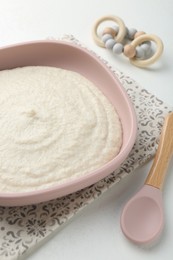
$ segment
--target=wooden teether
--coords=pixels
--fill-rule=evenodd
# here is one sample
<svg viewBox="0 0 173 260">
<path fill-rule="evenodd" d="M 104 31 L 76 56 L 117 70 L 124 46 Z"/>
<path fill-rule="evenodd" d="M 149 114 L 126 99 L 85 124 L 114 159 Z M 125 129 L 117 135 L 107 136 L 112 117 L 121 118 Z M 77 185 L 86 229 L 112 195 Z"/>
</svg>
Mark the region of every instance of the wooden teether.
<svg viewBox="0 0 173 260">
<path fill-rule="evenodd" d="M 142 31 L 138 31 L 133 28 L 128 29 L 120 18 L 116 16 L 104 16 L 97 20 L 94 24 L 92 34 L 93 38 L 97 45 L 113 51 L 113 53 L 118 54 L 123 53 L 130 60 L 131 64 L 135 65 L 135 66 L 143 68 L 148 66 L 152 64 L 158 60 L 161 55 L 163 51 L 163 44 L 161 40 L 158 36 L 150 34 L 146 34 L 146 33 Z M 97 30 L 100 24 L 105 21 L 110 21 L 110 20 L 115 22 L 119 26 L 112 27 L 108 27 L 104 28 L 103 32 L 101 37 L 99 37 Z M 153 41 L 156 45 L 156 50 L 153 51 L 151 43 Z M 129 43 L 130 40 L 130 45 Z"/>
<path fill-rule="evenodd" d="M 152 64 L 156 61 L 158 60 L 161 55 L 163 51 L 163 44 L 160 38 L 155 35 L 149 34 L 146 34 L 142 35 L 133 40 L 130 45 L 134 47 L 135 48 L 140 44 L 144 42 L 150 41 L 154 41 L 156 44 L 157 45 L 155 53 L 149 58 L 144 60 L 140 60 L 135 57 L 130 58 L 130 62 L 134 65 L 142 68 Z"/>
<path fill-rule="evenodd" d="M 94 40 L 97 45 L 101 47 L 105 47 L 104 43 L 100 38 L 98 35 L 97 31 L 100 24 L 105 21 L 113 21 L 118 24 L 119 28 L 118 34 L 116 36 L 116 42 L 121 42 L 124 38 L 126 34 L 126 28 L 124 22 L 119 17 L 115 16 L 104 16 L 102 17 L 96 21 L 93 27 L 92 35 Z"/>
</svg>

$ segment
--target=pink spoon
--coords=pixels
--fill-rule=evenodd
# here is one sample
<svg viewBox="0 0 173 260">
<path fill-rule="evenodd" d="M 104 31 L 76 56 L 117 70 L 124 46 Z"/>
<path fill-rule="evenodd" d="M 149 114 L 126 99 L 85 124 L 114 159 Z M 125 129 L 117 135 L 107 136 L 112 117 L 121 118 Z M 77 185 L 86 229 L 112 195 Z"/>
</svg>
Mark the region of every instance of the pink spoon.
<svg viewBox="0 0 173 260">
<path fill-rule="evenodd" d="M 143 245 L 144 244 L 148 244 L 158 238 L 162 231 L 164 225 L 162 193 L 162 189 L 167 169 L 171 158 L 173 153 L 173 113 L 171 113 L 166 117 L 163 128 L 157 152 L 152 166 L 144 185 L 138 193 L 128 201 L 124 208 L 122 212 L 121 219 L 121 227 L 124 234 L 128 239 L 135 243 Z"/>
</svg>

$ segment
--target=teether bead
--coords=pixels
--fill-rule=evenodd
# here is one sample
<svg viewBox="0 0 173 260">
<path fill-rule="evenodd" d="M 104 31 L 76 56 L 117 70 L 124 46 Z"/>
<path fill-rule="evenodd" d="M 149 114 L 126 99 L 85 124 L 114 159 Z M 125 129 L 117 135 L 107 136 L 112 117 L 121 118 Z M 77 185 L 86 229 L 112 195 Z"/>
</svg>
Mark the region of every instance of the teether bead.
<svg viewBox="0 0 173 260">
<path fill-rule="evenodd" d="M 104 43 L 104 44 L 110 39 L 112 39 L 112 35 L 108 34 L 106 34 L 102 36 L 102 40 Z"/>
<path fill-rule="evenodd" d="M 108 49 L 112 49 L 113 47 L 116 43 L 117 42 L 113 39 L 108 39 L 105 44 L 105 47 Z"/>
<path fill-rule="evenodd" d="M 150 48 L 152 43 L 151 41 L 150 41 L 146 41 L 143 43 L 141 44 L 147 44 Z"/>
<path fill-rule="evenodd" d="M 134 46 L 130 45 L 126 45 L 124 48 L 124 55 L 129 58 L 133 58 L 136 54 L 136 50 Z"/>
<path fill-rule="evenodd" d="M 136 58 L 143 59 L 145 58 L 145 52 L 143 48 L 141 47 L 143 46 L 137 46 L 136 49 L 136 56 L 135 54 Z"/>
<path fill-rule="evenodd" d="M 114 29 L 110 27 L 105 27 L 107 28 L 104 28 L 102 35 L 108 34 L 112 35 L 113 39 L 117 34 L 117 33 Z"/>
<path fill-rule="evenodd" d="M 141 44 L 141 48 L 146 52 L 149 50 L 150 46 L 150 45 L 146 43 L 142 43 L 144 44 Z"/>
<path fill-rule="evenodd" d="M 121 54 L 123 52 L 124 48 L 123 44 L 119 43 L 116 43 L 113 47 L 113 53 L 117 54 Z"/>
<path fill-rule="evenodd" d="M 116 31 L 117 34 L 119 31 L 119 26 L 115 24 L 110 27 L 115 31 Z"/>
<path fill-rule="evenodd" d="M 134 39 L 135 39 L 140 36 L 145 34 L 145 32 L 143 31 L 137 31 L 134 35 Z"/>
<path fill-rule="evenodd" d="M 147 42 L 145 43 L 144 43 L 140 45 L 143 50 L 144 50 L 146 58 L 152 55 L 152 53 L 151 42 Z"/>
<path fill-rule="evenodd" d="M 129 40 L 133 40 L 134 38 L 134 36 L 137 32 L 137 30 L 133 28 L 129 28 L 127 31 L 127 38 L 128 36 Z"/>
</svg>

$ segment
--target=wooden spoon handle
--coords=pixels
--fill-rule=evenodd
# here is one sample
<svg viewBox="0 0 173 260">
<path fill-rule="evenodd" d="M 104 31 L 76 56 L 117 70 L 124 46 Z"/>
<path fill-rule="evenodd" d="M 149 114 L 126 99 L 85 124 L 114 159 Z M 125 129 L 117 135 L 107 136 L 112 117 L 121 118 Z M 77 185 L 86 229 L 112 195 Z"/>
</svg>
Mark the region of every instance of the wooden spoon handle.
<svg viewBox="0 0 173 260">
<path fill-rule="evenodd" d="M 147 178 L 145 182 L 145 184 L 153 186 L 157 188 L 162 189 L 166 173 L 169 163 L 170 160 L 173 154 L 173 113 L 172 111 L 165 119 L 165 121 L 163 126 L 159 144 L 153 163 Z"/>
</svg>

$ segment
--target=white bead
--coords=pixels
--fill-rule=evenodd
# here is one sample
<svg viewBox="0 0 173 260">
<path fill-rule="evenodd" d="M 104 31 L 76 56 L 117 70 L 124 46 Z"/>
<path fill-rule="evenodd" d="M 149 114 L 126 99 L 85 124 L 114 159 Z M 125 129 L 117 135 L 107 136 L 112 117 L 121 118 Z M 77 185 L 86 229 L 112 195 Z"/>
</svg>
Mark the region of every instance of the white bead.
<svg viewBox="0 0 173 260">
<path fill-rule="evenodd" d="M 143 59 L 145 58 L 145 53 L 143 49 L 142 50 L 141 46 L 137 46 L 136 49 L 136 56 L 135 54 L 136 58 Z"/>
<path fill-rule="evenodd" d="M 126 28 L 126 33 L 125 37 L 128 38 L 128 34 L 129 30 L 128 27 L 124 27 Z"/>
<path fill-rule="evenodd" d="M 151 56 L 152 56 L 152 51 L 151 44 L 152 43 L 149 42 L 141 44 L 141 48 L 143 49 L 145 53 L 145 57 L 148 58 Z"/>
<path fill-rule="evenodd" d="M 131 40 L 135 39 L 134 38 L 134 36 L 137 31 L 137 30 L 133 28 L 129 28 L 127 31 L 127 37 Z"/>
<path fill-rule="evenodd" d="M 145 44 L 149 45 L 151 48 L 152 42 L 150 41 L 146 41 Z"/>
<path fill-rule="evenodd" d="M 112 49 L 116 42 L 114 39 L 108 39 L 105 44 L 105 47 L 108 49 Z"/>
<path fill-rule="evenodd" d="M 105 44 L 109 39 L 113 39 L 112 36 L 113 35 L 108 34 L 106 34 L 102 36 L 102 40 Z"/>
<path fill-rule="evenodd" d="M 154 51 L 152 48 L 149 48 L 147 52 L 145 54 L 146 58 L 150 58 L 152 55 L 153 57 Z"/>
<path fill-rule="evenodd" d="M 113 25 L 110 27 L 118 33 L 119 31 L 119 27 L 117 25 Z"/>
<path fill-rule="evenodd" d="M 123 47 L 124 49 L 123 44 L 119 43 L 116 43 L 113 47 L 113 53 L 117 54 L 121 54 L 123 51 Z"/>
</svg>

